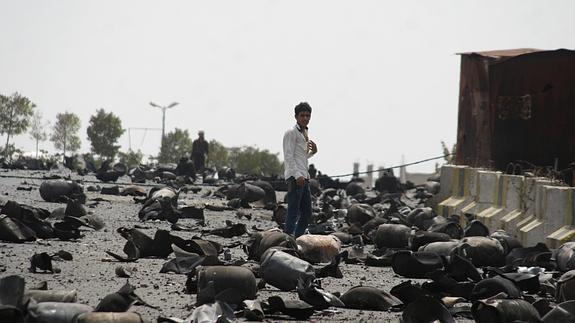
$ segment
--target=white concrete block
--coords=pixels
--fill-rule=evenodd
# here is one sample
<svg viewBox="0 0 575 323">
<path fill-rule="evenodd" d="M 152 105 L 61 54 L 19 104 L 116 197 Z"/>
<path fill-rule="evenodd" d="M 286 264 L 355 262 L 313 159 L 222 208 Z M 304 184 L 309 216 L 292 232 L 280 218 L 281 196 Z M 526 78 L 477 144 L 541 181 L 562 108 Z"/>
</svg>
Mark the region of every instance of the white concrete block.
<svg viewBox="0 0 575 323">
<path fill-rule="evenodd" d="M 450 186 L 451 195 L 439 203 L 438 204 L 436 210 L 438 214 L 448 217 L 454 214 L 461 214 L 461 209 L 465 206 L 473 201 L 475 197 L 474 195 L 477 178 L 477 169 L 466 167 L 460 167 L 456 170 L 450 169 L 451 182 L 447 182 Z M 442 182 L 442 188 L 444 185 Z"/>
</svg>

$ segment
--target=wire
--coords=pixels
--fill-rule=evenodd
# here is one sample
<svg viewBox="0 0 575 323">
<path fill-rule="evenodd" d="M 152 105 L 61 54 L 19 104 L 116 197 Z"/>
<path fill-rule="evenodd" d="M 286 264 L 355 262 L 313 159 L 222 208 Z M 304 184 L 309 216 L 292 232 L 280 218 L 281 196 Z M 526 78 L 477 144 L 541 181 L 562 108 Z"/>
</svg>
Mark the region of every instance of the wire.
<svg viewBox="0 0 575 323">
<path fill-rule="evenodd" d="M 446 154 L 441 156 L 434 157 L 421 160 L 415 162 L 407 163 L 395 166 L 382 168 L 370 171 L 359 172 L 332 176 L 326 175 L 327 177 L 334 178 L 350 176 L 372 173 L 386 170 L 408 166 L 418 164 L 425 162 L 443 158 L 453 155 L 455 153 Z M 45 178 L 26 176 L 4 175 L 0 175 L 0 178 L 11 178 L 34 179 L 40 179 L 46 180 Z M 81 182 L 92 183 L 103 183 L 98 181 L 85 180 L 81 180 Z M 144 183 L 136 185 L 145 186 L 153 186 L 158 184 L 142 184 Z M 115 183 L 121 185 L 134 185 L 131 183 Z"/>
<path fill-rule="evenodd" d="M 333 176 L 327 175 L 326 176 L 333 178 L 352 176 L 377 172 L 391 169 L 404 167 L 421 163 L 433 160 L 444 158 L 455 154 L 453 153 L 449 153 L 451 154 L 447 154 L 440 156 L 434 157 L 421 160 L 415 162 L 407 163 L 395 166 L 382 168 L 370 171 L 358 172 L 347 174 L 337 175 Z"/>
</svg>

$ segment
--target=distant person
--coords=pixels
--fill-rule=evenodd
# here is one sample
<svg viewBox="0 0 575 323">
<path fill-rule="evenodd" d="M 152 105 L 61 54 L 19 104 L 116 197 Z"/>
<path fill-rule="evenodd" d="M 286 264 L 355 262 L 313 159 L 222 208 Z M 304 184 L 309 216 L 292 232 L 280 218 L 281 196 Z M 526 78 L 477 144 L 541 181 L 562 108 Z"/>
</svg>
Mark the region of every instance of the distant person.
<svg viewBox="0 0 575 323">
<path fill-rule="evenodd" d="M 311 116 L 311 107 L 307 102 L 303 102 L 295 106 L 295 113 L 296 125 L 292 128 L 286 131 L 283 138 L 283 147 L 285 171 L 284 176 L 288 185 L 287 201 L 288 205 L 286 218 L 284 226 L 284 232 L 291 235 L 298 237 L 304 233 L 307 227 L 312 215 L 311 194 L 309 184 L 308 159 L 317 152 L 317 146 L 308 136 L 308 126 Z"/>
<path fill-rule="evenodd" d="M 200 130 L 198 133 L 198 138 L 193 141 L 192 147 L 192 151 L 191 156 L 194 163 L 195 169 L 196 171 L 203 172 L 205 165 L 205 161 L 209 151 L 209 146 L 208 142 L 204 139 L 204 131 Z"/>
</svg>

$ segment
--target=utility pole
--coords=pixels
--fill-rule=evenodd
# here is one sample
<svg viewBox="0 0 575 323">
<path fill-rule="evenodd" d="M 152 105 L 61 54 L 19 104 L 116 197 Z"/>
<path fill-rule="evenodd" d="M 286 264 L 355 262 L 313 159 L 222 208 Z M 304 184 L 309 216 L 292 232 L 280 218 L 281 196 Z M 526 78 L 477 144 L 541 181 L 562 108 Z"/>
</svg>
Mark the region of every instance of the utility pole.
<svg viewBox="0 0 575 323">
<path fill-rule="evenodd" d="M 165 136 L 165 116 L 166 110 L 172 108 L 180 103 L 176 102 L 174 102 L 167 106 L 161 106 L 152 102 L 148 103 L 153 107 L 156 107 L 161 109 L 162 111 L 162 129 L 161 148 L 162 148 L 164 144 Z"/>
</svg>

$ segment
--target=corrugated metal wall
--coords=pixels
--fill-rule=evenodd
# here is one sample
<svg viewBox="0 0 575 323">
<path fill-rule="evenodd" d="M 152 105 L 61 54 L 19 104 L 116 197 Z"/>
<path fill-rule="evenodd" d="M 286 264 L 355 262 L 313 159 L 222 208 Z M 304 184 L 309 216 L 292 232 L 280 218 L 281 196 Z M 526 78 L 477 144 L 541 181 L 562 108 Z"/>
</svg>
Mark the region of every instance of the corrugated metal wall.
<svg viewBox="0 0 575 323">
<path fill-rule="evenodd" d="M 491 154 L 491 149 L 490 145 L 491 139 L 489 103 L 488 60 L 482 56 L 476 55 L 462 55 L 461 60 L 460 91 L 459 97 L 457 142 L 456 159 L 456 163 L 475 166 L 488 166 L 489 161 Z"/>
<path fill-rule="evenodd" d="M 568 50 L 536 52 L 513 57 L 497 58 L 473 54 L 465 54 L 461 56 L 461 69 L 459 115 L 456 163 L 504 170 L 509 162 L 523 160 L 539 166 L 553 166 L 557 157 L 559 169 L 565 168 L 575 160 L 575 52 Z"/>
</svg>

